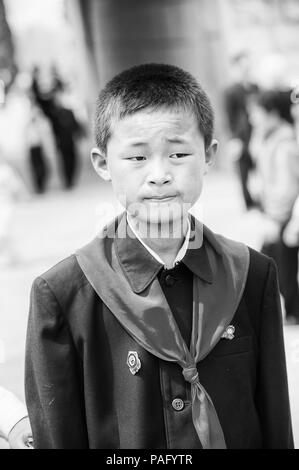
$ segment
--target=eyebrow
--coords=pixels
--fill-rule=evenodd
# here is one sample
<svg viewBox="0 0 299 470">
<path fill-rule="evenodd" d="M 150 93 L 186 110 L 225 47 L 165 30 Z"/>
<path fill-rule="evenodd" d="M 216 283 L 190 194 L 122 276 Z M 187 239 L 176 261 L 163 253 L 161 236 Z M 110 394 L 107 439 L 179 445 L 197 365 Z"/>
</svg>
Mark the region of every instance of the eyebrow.
<svg viewBox="0 0 299 470">
<path fill-rule="evenodd" d="M 148 144 L 147 142 L 137 141 L 138 142 L 133 142 L 129 144 L 130 146 L 135 147 L 143 146 L 147 146 Z"/>
<path fill-rule="evenodd" d="M 174 137 L 172 138 L 167 138 L 166 140 L 171 143 L 178 144 L 184 143 L 183 144 L 187 143 L 185 139 L 178 137 Z"/>
<path fill-rule="evenodd" d="M 138 141 L 131 141 L 127 142 L 127 144 L 129 147 L 136 147 L 147 146 L 148 144 L 148 142 Z"/>
</svg>

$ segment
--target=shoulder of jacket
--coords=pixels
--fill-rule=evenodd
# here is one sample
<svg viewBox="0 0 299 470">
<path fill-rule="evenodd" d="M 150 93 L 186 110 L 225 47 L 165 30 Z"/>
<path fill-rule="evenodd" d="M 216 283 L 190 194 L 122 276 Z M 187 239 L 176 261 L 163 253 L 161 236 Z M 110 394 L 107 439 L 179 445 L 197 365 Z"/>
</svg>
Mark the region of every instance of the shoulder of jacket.
<svg viewBox="0 0 299 470">
<path fill-rule="evenodd" d="M 254 249 L 249 247 L 250 259 L 250 271 L 252 271 L 255 275 L 259 273 L 262 275 L 266 276 L 271 268 L 272 267 L 275 269 L 276 266 L 274 261 L 269 257 L 258 251 Z"/>
<path fill-rule="evenodd" d="M 76 256 L 72 254 L 53 266 L 48 270 L 40 275 L 35 279 L 34 284 L 38 286 L 43 283 L 47 285 L 57 299 L 66 295 L 68 295 L 78 291 L 84 284 L 89 284 L 77 261 Z"/>
<path fill-rule="evenodd" d="M 208 241 L 210 245 L 212 245 L 215 250 L 222 254 L 222 253 L 230 256 L 234 256 L 243 255 L 244 251 L 249 248 L 243 243 L 229 238 L 223 235 L 214 232 L 210 229 L 204 225 L 204 236 Z"/>
<path fill-rule="evenodd" d="M 263 303 L 265 297 L 265 293 L 269 288 L 270 284 L 272 289 L 275 283 L 278 288 L 277 279 L 277 269 L 274 260 L 267 256 L 249 247 L 250 261 L 245 292 L 245 294 L 251 306 L 252 311 L 260 312 L 262 303 Z M 252 307 L 256 304 L 256 308 Z"/>
<path fill-rule="evenodd" d="M 221 251 L 226 253 L 229 256 L 237 256 L 241 255 L 244 250 L 240 250 L 240 247 L 247 248 L 249 255 L 249 267 L 248 276 L 252 275 L 255 276 L 260 276 L 264 277 L 267 276 L 270 266 L 274 266 L 275 269 L 275 264 L 272 259 L 265 255 L 248 246 L 242 242 L 230 239 L 220 234 L 215 233 L 205 227 L 205 230 L 209 232 L 209 237 L 212 236 L 217 243 L 217 245 Z"/>
</svg>

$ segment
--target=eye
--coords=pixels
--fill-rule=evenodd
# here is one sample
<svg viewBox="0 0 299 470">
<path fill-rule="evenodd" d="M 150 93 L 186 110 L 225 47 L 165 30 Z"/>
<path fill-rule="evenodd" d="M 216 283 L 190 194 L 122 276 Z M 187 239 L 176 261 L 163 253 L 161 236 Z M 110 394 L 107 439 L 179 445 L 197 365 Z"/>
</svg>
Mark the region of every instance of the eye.
<svg viewBox="0 0 299 470">
<path fill-rule="evenodd" d="M 136 156 L 132 157 L 129 157 L 128 160 L 140 162 L 141 161 L 146 160 L 146 157 L 144 156 Z"/>
<path fill-rule="evenodd" d="M 170 158 L 178 159 L 181 158 L 188 156 L 190 154 L 184 153 L 177 153 L 170 155 Z"/>
</svg>

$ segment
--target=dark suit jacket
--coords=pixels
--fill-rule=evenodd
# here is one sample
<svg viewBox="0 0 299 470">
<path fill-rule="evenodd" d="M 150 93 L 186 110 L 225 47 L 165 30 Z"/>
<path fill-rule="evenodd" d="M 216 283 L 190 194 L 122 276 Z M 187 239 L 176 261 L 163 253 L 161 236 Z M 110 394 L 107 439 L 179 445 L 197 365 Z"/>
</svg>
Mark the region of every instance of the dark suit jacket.
<svg viewBox="0 0 299 470">
<path fill-rule="evenodd" d="M 173 448 L 201 448 L 192 420 L 190 384 L 183 379 L 181 366 L 161 360 L 147 352 L 133 340 L 103 303 L 90 285 L 73 255 L 63 261 L 35 280 L 32 290 L 26 349 L 26 399 L 36 448 Z M 275 265 L 269 258 L 250 249 L 250 265 L 245 291 L 232 322 L 236 331 L 234 340 L 221 339 L 209 355 L 198 364 L 200 380 L 212 399 L 218 414 L 228 448 L 293 448 L 282 326 L 282 321 Z M 143 265 L 144 247 L 135 239 L 130 247 L 131 262 L 128 277 L 132 283 L 144 282 L 146 275 L 150 278 L 157 262 L 150 263 L 146 253 L 147 264 Z M 204 246 L 182 259 L 188 269 L 208 279 L 210 266 L 204 251 Z M 141 370 L 135 375 L 131 374 L 126 363 L 129 350 L 137 352 L 142 364 Z M 161 284 L 168 301 L 175 308 L 171 295 L 160 278 Z M 183 409 L 175 409 L 172 403 L 175 398 L 182 400 Z M 180 302 L 184 296 L 175 288 L 172 292 L 179 292 Z"/>
</svg>

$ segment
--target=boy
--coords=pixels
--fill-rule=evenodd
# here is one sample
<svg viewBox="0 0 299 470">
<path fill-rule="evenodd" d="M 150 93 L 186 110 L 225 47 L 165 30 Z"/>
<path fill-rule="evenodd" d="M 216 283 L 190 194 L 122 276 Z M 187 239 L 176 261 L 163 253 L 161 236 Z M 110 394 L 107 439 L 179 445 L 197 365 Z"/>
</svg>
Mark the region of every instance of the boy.
<svg viewBox="0 0 299 470">
<path fill-rule="evenodd" d="M 97 148 L 92 151 L 92 162 L 97 173 L 106 180 L 111 180 L 114 192 L 126 210 L 93 241 L 37 279 L 33 285 L 28 329 L 26 361 L 26 397 L 36 448 L 175 448 L 289 448 L 293 447 L 279 299 L 275 268 L 272 261 L 241 244 L 214 234 L 188 214 L 188 210 L 199 198 L 205 173 L 212 162 L 217 146 L 213 136 L 213 113 L 208 97 L 191 75 L 173 65 L 146 64 L 125 71 L 109 82 L 99 96 L 95 124 Z"/>
</svg>

